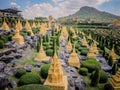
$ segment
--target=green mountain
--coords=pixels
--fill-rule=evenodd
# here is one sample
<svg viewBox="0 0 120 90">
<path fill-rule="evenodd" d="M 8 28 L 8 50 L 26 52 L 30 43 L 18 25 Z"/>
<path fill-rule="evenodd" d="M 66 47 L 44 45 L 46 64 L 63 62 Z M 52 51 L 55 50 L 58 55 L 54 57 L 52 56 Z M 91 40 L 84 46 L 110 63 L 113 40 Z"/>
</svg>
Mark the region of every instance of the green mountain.
<svg viewBox="0 0 120 90">
<path fill-rule="evenodd" d="M 59 20 L 63 19 L 61 20 L 66 19 L 75 19 L 76 17 L 80 20 L 83 21 L 88 20 L 96 22 L 111 22 L 115 19 L 116 19 L 120 20 L 120 16 L 114 15 L 110 13 L 97 10 L 98 9 L 91 7 L 85 6 L 81 8 L 79 8 L 81 9 L 74 14 L 64 17 L 59 18 L 58 20 Z"/>
</svg>

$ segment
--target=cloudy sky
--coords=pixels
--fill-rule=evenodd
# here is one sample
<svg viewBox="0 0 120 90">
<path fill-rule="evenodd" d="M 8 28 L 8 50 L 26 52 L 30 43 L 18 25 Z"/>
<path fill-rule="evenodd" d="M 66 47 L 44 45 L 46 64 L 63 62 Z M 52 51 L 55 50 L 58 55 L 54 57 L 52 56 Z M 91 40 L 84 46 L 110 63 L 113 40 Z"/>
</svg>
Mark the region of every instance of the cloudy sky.
<svg viewBox="0 0 120 90">
<path fill-rule="evenodd" d="M 45 16 L 45 17 L 51 15 L 55 17 L 56 18 L 72 14 L 79 10 L 81 7 L 85 6 L 89 6 L 94 7 L 102 11 L 104 11 L 112 13 L 120 16 L 120 0 L 0 0 L 0 9 L 3 9 L 11 7 L 17 7 L 20 11 L 21 9 L 24 18 L 27 19 L 33 19 L 34 17 Z"/>
</svg>

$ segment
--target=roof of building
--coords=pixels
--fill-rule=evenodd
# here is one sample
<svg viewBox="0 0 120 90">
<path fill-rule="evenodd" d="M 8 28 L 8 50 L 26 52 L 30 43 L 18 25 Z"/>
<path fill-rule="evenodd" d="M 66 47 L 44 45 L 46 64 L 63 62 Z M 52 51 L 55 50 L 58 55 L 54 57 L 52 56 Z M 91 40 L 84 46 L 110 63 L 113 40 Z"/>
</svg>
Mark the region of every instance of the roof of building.
<svg viewBox="0 0 120 90">
<path fill-rule="evenodd" d="M 22 12 L 16 8 L 8 8 L 6 9 L 0 9 L 1 12 L 6 12 L 13 13 Z"/>
</svg>

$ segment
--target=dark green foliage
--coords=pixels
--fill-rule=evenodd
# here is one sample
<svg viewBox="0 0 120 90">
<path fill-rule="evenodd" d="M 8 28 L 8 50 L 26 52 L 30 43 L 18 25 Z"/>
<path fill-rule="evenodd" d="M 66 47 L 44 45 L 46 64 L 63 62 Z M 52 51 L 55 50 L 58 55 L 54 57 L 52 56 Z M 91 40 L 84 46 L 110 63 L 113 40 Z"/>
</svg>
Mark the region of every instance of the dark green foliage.
<svg viewBox="0 0 120 90">
<path fill-rule="evenodd" d="M 27 34 L 29 36 L 31 36 L 31 32 L 28 31 Z"/>
<path fill-rule="evenodd" d="M 42 78 L 46 79 L 48 75 L 48 71 L 50 67 L 50 64 L 46 64 L 48 65 L 43 65 L 41 68 L 40 74 Z"/>
<path fill-rule="evenodd" d="M 38 84 L 31 84 L 29 85 L 25 85 L 14 89 L 17 90 L 51 90 L 49 87 Z"/>
<path fill-rule="evenodd" d="M 112 68 L 112 74 L 115 75 L 117 71 L 117 64 L 115 62 Z"/>
<path fill-rule="evenodd" d="M 106 71 L 105 73 L 102 69 L 100 72 L 100 78 L 99 83 L 106 83 L 108 81 L 108 77 L 106 73 Z"/>
<path fill-rule="evenodd" d="M 19 69 L 15 75 L 18 79 L 19 78 L 25 74 L 26 74 L 26 70 L 24 69 L 20 69 L 20 71 Z"/>
<path fill-rule="evenodd" d="M 0 39 L 0 40 L 4 41 L 5 44 L 8 40 L 7 36 L 2 36 Z"/>
<path fill-rule="evenodd" d="M 81 67 L 85 67 L 89 70 L 87 71 L 90 72 L 90 73 L 97 69 L 97 68 L 100 69 L 101 69 L 101 67 L 99 63 L 99 62 L 96 61 L 96 59 L 87 59 L 87 60 L 82 62 Z"/>
<path fill-rule="evenodd" d="M 87 50 L 82 50 L 81 53 L 81 55 L 87 56 L 88 50 L 86 49 Z"/>
<path fill-rule="evenodd" d="M 20 77 L 18 84 L 21 86 L 23 85 L 34 84 L 40 84 L 41 83 L 41 79 L 39 75 L 37 74 L 32 73 L 28 73 Z"/>
<path fill-rule="evenodd" d="M 86 68 L 80 68 L 79 70 L 79 74 L 82 74 L 80 75 L 86 76 L 88 73 L 88 69 Z"/>
<path fill-rule="evenodd" d="M 4 41 L 2 40 L 0 40 L 0 49 L 3 49 L 4 47 Z"/>
<path fill-rule="evenodd" d="M 40 48 L 40 42 L 37 42 L 37 52 L 39 52 Z"/>
<path fill-rule="evenodd" d="M 12 36 L 14 35 L 11 34 L 9 35 L 8 36 L 8 41 L 12 41 Z"/>
<path fill-rule="evenodd" d="M 47 57 L 48 56 L 53 56 L 54 54 L 54 53 L 53 49 L 50 49 L 46 50 Z"/>
<path fill-rule="evenodd" d="M 99 82 L 100 76 L 99 69 L 96 69 L 91 79 L 91 86 L 97 86 L 97 85 Z"/>
<path fill-rule="evenodd" d="M 111 67 L 113 65 L 113 61 L 111 55 L 108 60 L 108 63 Z"/>
<path fill-rule="evenodd" d="M 105 84 L 104 86 L 104 90 L 114 90 L 111 84 Z"/>
</svg>

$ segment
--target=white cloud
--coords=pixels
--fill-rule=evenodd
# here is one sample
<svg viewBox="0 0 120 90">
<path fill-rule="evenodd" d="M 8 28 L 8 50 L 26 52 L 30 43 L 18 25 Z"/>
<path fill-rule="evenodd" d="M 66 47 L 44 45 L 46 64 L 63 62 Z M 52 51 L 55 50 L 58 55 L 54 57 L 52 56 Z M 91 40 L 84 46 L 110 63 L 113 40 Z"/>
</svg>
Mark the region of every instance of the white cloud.
<svg viewBox="0 0 120 90">
<path fill-rule="evenodd" d="M 18 8 L 20 8 L 20 4 L 19 6 L 16 2 L 10 2 L 10 6 Z"/>
<path fill-rule="evenodd" d="M 69 15 L 74 13 L 80 9 L 81 7 L 85 6 L 89 6 L 96 7 L 101 4 L 105 2 L 111 1 L 109 0 L 51 0 L 56 4 L 54 5 L 53 5 L 49 3 L 45 3 L 35 4 L 31 6 L 27 6 L 25 10 L 24 9 L 23 14 L 24 18 L 28 19 L 40 16 L 47 16 L 52 15 L 56 18 L 63 16 Z"/>
</svg>

